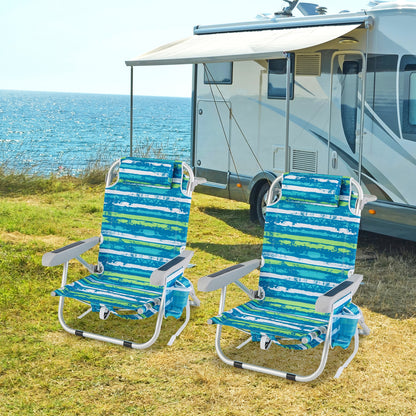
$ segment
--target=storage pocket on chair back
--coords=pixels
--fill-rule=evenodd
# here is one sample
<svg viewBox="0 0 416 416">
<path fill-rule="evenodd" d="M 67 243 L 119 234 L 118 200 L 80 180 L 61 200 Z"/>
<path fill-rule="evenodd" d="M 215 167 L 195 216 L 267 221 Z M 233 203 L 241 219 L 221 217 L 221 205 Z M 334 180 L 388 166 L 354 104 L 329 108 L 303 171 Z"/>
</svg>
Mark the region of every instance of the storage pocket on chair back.
<svg viewBox="0 0 416 416">
<path fill-rule="evenodd" d="M 178 278 L 173 286 L 167 288 L 166 299 L 165 317 L 172 316 L 178 319 L 182 314 L 184 308 L 186 307 L 192 286 L 188 279 L 182 277 Z"/>
<path fill-rule="evenodd" d="M 331 342 L 332 347 L 339 346 L 345 349 L 349 346 L 351 340 L 355 333 L 361 313 L 357 306 L 351 303 L 348 307 L 344 307 L 340 313 L 334 315 L 333 328 Z"/>
</svg>

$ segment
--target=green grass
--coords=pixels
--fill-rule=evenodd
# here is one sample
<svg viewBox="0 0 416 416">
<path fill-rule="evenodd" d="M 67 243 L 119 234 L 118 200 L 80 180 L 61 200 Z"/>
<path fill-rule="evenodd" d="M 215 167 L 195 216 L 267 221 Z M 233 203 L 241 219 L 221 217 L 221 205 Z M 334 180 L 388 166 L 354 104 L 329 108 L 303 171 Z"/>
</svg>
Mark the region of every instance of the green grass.
<svg viewBox="0 0 416 416">
<path fill-rule="evenodd" d="M 191 322 L 171 348 L 165 345 L 183 320 L 168 319 L 163 322 L 161 337 L 150 349 L 138 351 L 68 335 L 60 326 L 57 319 L 57 298 L 51 297 L 50 292 L 60 286 L 62 267 L 46 268 L 40 264 L 43 253 L 80 239 L 99 235 L 104 185 L 95 185 L 84 180 L 50 178 L 23 184 L 16 177 L 14 186 L 5 185 L 0 175 L 0 415 L 179 415 L 246 415 L 414 415 L 416 411 L 416 276 L 416 244 L 366 233 L 360 235 L 356 272 L 364 274 L 364 283 L 354 299 L 361 308 L 372 331 L 368 337 L 362 338 L 358 355 L 337 381 L 333 379 L 336 369 L 349 355 L 351 350 L 332 349 L 325 372 L 310 384 L 301 384 L 226 366 L 216 355 L 214 345 L 215 327 L 206 324 L 206 320 L 217 313 L 219 293 L 198 293 L 202 307 L 192 309 Z M 258 257 L 261 251 L 262 229 L 249 222 L 248 205 L 194 193 L 187 247 L 195 251 L 192 262 L 197 265 L 186 272 L 195 286 L 199 277 L 235 263 Z M 237 332 L 226 331 L 223 345 L 225 352 L 236 358 L 247 358 L 251 352 L 261 362 L 280 365 L 282 369 L 303 372 L 312 370 L 317 364 L 320 349 L 297 353 L 272 347 L 267 353 L 248 345 L 237 354 L 233 347 L 245 338 Z M 102 322 L 90 313 L 80 322 L 76 318 L 83 310 L 83 305 L 68 301 L 66 319 L 70 325 L 140 342 L 152 335 L 154 318 L 141 322 L 128 322 L 114 317 Z M 237 288 L 230 286 L 228 307 L 246 299 Z M 81 266 L 75 262 L 70 266 L 70 279 L 86 275 Z M 258 275 L 254 272 L 246 280 L 253 288 Z M 87 255 L 87 260 L 94 261 L 96 249 Z"/>
</svg>

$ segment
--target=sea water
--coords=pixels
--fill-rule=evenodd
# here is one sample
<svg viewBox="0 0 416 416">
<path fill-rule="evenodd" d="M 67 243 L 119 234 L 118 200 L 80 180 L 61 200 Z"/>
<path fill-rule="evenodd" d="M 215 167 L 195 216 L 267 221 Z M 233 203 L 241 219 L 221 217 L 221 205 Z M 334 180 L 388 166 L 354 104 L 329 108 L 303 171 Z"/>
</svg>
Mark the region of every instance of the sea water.
<svg viewBox="0 0 416 416">
<path fill-rule="evenodd" d="M 130 154 L 130 96 L 124 95 L 36 92 L 0 90 L 0 167 L 16 172 L 45 175 L 55 174 L 76 175 L 96 166 L 104 166 L 119 158 Z M 185 98 L 134 96 L 133 147 L 134 154 L 143 157 L 162 157 L 168 159 L 179 159 L 190 162 L 190 151 L 191 99 Z"/>
</svg>

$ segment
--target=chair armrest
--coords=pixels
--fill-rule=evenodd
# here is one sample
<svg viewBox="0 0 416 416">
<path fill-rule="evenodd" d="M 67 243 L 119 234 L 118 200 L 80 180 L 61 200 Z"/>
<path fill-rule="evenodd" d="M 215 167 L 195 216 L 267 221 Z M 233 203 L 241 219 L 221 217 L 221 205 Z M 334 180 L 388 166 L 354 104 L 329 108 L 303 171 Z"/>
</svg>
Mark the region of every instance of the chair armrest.
<svg viewBox="0 0 416 416">
<path fill-rule="evenodd" d="M 88 239 L 82 240 L 68 245 L 58 249 L 44 254 L 42 258 L 42 266 L 54 266 L 62 264 L 82 254 L 99 243 L 100 241 L 100 237 L 93 237 Z"/>
<path fill-rule="evenodd" d="M 357 290 L 363 278 L 363 275 L 354 274 L 343 282 L 339 284 L 327 292 L 320 296 L 318 298 L 315 304 L 315 311 L 323 313 L 330 313 L 335 302 L 341 299 L 345 296 L 349 294 L 353 295 Z"/>
<path fill-rule="evenodd" d="M 259 267 L 261 263 L 261 259 L 254 259 L 227 268 L 220 271 L 203 277 L 199 279 L 197 286 L 198 290 L 206 292 L 213 291 L 224 287 L 240 279 Z"/>
<path fill-rule="evenodd" d="M 185 250 L 179 255 L 163 265 L 157 269 L 153 271 L 150 277 L 150 284 L 156 286 L 161 286 L 165 285 L 167 277 L 176 271 L 182 268 L 186 268 L 188 265 L 194 253 L 193 251 Z"/>
</svg>

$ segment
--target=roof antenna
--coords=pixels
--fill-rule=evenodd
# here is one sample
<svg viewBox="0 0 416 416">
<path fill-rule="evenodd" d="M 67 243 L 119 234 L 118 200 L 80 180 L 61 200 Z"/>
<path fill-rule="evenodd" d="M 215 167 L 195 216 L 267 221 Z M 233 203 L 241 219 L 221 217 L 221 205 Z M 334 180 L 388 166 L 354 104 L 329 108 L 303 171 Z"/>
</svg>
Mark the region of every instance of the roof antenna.
<svg viewBox="0 0 416 416">
<path fill-rule="evenodd" d="M 371 1 L 367 4 L 371 7 L 372 7 L 379 6 L 377 5 L 387 2 L 384 0 L 374 0 L 376 1 Z"/>
<path fill-rule="evenodd" d="M 312 3 L 302 2 L 298 4 L 298 9 L 304 16 L 321 15 L 325 15 L 327 11 L 327 7 L 322 7 L 315 3 Z"/>
<path fill-rule="evenodd" d="M 292 12 L 297 6 L 300 0 L 296 0 L 292 1 L 288 0 L 283 0 L 289 4 L 287 7 L 283 7 L 282 11 L 280 12 L 275 12 L 274 15 L 276 16 L 293 17 Z"/>
</svg>

